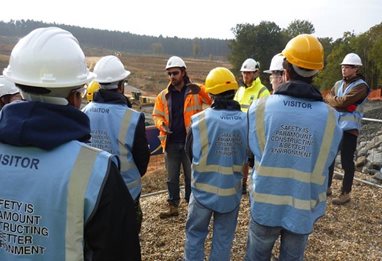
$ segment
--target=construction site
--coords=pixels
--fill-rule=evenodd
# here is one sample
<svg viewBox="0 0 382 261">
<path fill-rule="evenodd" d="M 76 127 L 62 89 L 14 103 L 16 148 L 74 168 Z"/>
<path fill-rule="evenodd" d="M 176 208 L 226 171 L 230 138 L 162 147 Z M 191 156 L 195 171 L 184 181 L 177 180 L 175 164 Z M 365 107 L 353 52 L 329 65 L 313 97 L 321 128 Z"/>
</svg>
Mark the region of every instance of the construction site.
<svg viewBox="0 0 382 261">
<path fill-rule="evenodd" d="M 344 206 L 336 206 L 331 203 L 332 197 L 328 197 L 328 203 L 326 213 L 315 225 L 314 232 L 310 235 L 304 260 L 382 260 L 382 218 L 380 209 L 382 208 L 382 184 L 372 179 L 370 173 L 364 173 L 360 167 L 356 171 L 352 194 L 352 201 Z M 158 150 L 151 156 L 148 170 L 142 180 L 143 184 L 141 202 L 143 213 L 143 221 L 141 235 L 142 260 L 183 260 L 185 233 L 185 227 L 187 215 L 187 203 L 183 200 L 180 205 L 180 216 L 167 219 L 160 219 L 158 213 L 167 206 L 167 179 L 164 158 L 158 142 Z M 144 88 L 138 88 L 129 84 L 125 89 L 125 94 L 130 100 L 135 110 L 144 112 L 146 120 L 146 134 L 152 138 L 152 134 L 157 132 L 151 117 L 156 95 L 167 86 L 166 76 L 155 73 L 154 77 L 140 75 L 150 81 Z M 377 89 L 370 92 L 365 117 L 370 120 L 363 121 L 363 127 L 359 141 L 375 144 L 379 137 L 382 143 L 381 123 L 382 125 L 382 108 L 381 89 Z M 248 224 L 250 219 L 249 204 L 249 194 L 242 197 L 236 232 L 232 250 L 232 260 L 244 260 L 247 242 Z M 226 63 L 221 61 L 216 63 L 207 61 L 207 68 L 196 70 L 195 75 L 198 83 L 202 83 L 206 73 L 210 67 Z M 339 195 L 343 173 L 337 168 L 333 186 L 333 196 Z M 211 231 L 206 241 L 206 253 L 210 251 L 212 235 Z M 278 256 L 279 242 L 274 250 L 274 255 Z M 158 58 L 158 62 L 164 64 L 166 59 Z M 131 57 L 126 59 L 130 64 L 135 58 Z M 152 90 L 147 92 L 147 86 L 152 86 Z M 153 88 L 153 77 L 157 83 Z M 138 73 L 143 69 L 136 67 Z M 155 68 L 158 72 L 164 69 Z"/>
</svg>

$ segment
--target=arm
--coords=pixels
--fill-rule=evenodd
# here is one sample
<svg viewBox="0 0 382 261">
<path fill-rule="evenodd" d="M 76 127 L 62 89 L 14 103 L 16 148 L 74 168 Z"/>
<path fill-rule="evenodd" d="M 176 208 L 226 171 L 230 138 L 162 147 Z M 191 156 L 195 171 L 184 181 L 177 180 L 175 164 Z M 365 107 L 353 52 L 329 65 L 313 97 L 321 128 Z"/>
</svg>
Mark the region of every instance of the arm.
<svg viewBox="0 0 382 261">
<path fill-rule="evenodd" d="M 152 115 L 153 120 L 156 127 L 157 128 L 160 130 L 165 122 L 164 116 L 165 118 L 164 109 L 164 104 L 161 98 L 162 97 L 162 93 L 161 93 L 156 97 Z"/>
<path fill-rule="evenodd" d="M 200 85 L 200 89 L 199 96 L 200 96 L 202 100 L 202 104 L 203 103 L 207 105 L 211 105 L 212 104 L 212 100 L 210 96 L 208 94 L 205 89 L 205 86 L 204 85 Z"/>
<path fill-rule="evenodd" d="M 106 182 L 101 195 L 97 209 L 93 217 L 85 226 L 84 232 L 85 246 L 85 256 L 90 258 L 93 261 L 97 261 L 108 260 L 112 261 L 127 260 L 141 260 L 140 247 L 136 217 L 133 200 L 122 178 L 116 165 L 112 163 Z"/>
<path fill-rule="evenodd" d="M 360 84 L 352 89 L 350 92 L 345 95 L 341 97 L 335 95 L 333 91 L 333 88 L 326 98 L 327 103 L 337 110 L 346 110 L 347 107 L 351 105 L 357 105 L 361 102 L 367 97 L 368 93 L 368 86 L 364 84 Z"/>
<path fill-rule="evenodd" d="M 193 153 L 192 151 L 193 137 L 192 130 L 190 127 L 187 133 L 185 145 L 185 152 L 190 161 L 191 162 L 192 162 L 193 156 L 192 157 Z"/>
<path fill-rule="evenodd" d="M 143 113 L 141 113 L 141 117 L 140 117 L 136 128 L 133 146 L 132 149 L 132 153 L 135 164 L 137 167 L 139 171 L 141 176 L 143 176 L 146 172 L 150 157 L 150 152 L 146 136 L 145 127 L 145 117 Z"/>
</svg>

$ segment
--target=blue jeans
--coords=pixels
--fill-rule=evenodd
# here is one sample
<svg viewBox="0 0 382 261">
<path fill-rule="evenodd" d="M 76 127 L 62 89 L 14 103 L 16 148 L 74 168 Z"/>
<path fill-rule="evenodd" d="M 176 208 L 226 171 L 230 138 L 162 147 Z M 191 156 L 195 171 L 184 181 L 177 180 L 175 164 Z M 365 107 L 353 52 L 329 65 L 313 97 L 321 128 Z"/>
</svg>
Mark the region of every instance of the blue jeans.
<svg viewBox="0 0 382 261">
<path fill-rule="evenodd" d="M 189 261 L 203 261 L 205 256 L 204 249 L 205 240 L 208 234 L 208 229 L 211 218 L 213 214 L 213 231 L 211 251 L 209 258 L 210 261 L 229 261 L 230 259 L 231 250 L 236 228 L 239 209 L 239 205 L 233 211 L 226 213 L 219 213 L 205 207 L 197 202 L 192 193 L 190 200 L 186 225 L 186 234 L 184 256 L 184 260 Z"/>
<path fill-rule="evenodd" d="M 261 225 L 257 223 L 251 218 L 250 222 L 249 233 L 248 231 L 247 250 L 245 260 L 248 261 L 268 261 L 271 259 L 272 251 L 274 245 L 279 236 L 281 236 L 280 252 L 279 257 L 279 261 L 299 261 L 304 259 L 304 253 L 308 238 L 309 234 L 299 234 L 293 233 L 284 229 L 280 227 L 270 227 Z"/>
<path fill-rule="evenodd" d="M 180 191 L 179 182 L 180 170 L 181 164 L 183 167 L 184 178 L 185 184 L 185 200 L 188 202 L 190 198 L 191 190 L 191 163 L 186 155 L 183 143 L 171 143 L 166 145 L 165 158 L 167 173 L 168 201 L 170 205 L 178 206 L 180 199 Z"/>
</svg>

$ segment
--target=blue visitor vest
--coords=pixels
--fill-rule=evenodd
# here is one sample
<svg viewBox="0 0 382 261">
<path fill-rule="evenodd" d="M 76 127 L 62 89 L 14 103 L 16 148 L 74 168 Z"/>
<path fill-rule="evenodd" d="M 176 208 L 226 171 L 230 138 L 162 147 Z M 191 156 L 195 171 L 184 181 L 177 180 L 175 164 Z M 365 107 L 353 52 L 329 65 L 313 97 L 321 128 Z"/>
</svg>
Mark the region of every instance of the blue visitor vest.
<svg viewBox="0 0 382 261">
<path fill-rule="evenodd" d="M 208 208 L 221 213 L 226 213 L 235 209 L 240 202 L 241 196 L 241 185 L 243 166 L 247 158 L 247 127 L 246 114 L 240 111 L 216 110 L 207 107 L 207 109 L 193 116 L 191 125 L 193 137 L 192 179 L 191 183 L 193 195 L 198 202 Z"/>
<path fill-rule="evenodd" d="M 125 105 L 91 102 L 81 110 L 90 118 L 91 138 L 91 146 L 104 150 L 119 156 L 121 163 L 121 174 L 126 184 L 133 199 L 136 199 L 140 193 L 142 187 L 140 174 L 134 162 L 132 151 L 136 128 L 141 113 L 138 112 L 129 108 Z"/>
<path fill-rule="evenodd" d="M 363 103 L 358 104 L 356 110 L 352 112 L 339 112 L 340 117 L 339 122 L 340 127 L 343 131 L 355 129 L 360 130 L 361 128 L 361 122 L 363 115 L 363 111 L 364 103 L 367 99 L 361 102 Z M 358 79 L 347 86 L 345 90 L 343 90 L 344 81 L 342 80 L 337 82 L 335 85 L 336 86 L 335 91 L 337 96 L 342 97 L 351 91 L 352 89 L 360 84 L 367 84 L 364 80 L 360 79 Z"/>
<path fill-rule="evenodd" d="M 29 260 L 60 261 L 83 260 L 84 256 L 83 250 L 84 246 L 84 226 L 91 216 L 95 212 L 109 166 L 112 155 L 76 141 L 72 141 L 49 151 L 31 147 L 16 147 L 0 143 L 0 260 Z"/>
<path fill-rule="evenodd" d="M 283 95 L 273 95 L 254 102 L 248 111 L 249 131 L 249 146 L 255 157 L 255 166 L 252 174 L 251 201 L 251 215 L 256 222 L 262 225 L 274 227 L 278 226 L 298 234 L 306 234 L 311 232 L 315 221 L 324 214 L 326 206 L 326 195 L 328 176 L 328 169 L 336 154 L 343 133 L 338 126 L 338 113 L 323 102 L 295 98 Z"/>
</svg>

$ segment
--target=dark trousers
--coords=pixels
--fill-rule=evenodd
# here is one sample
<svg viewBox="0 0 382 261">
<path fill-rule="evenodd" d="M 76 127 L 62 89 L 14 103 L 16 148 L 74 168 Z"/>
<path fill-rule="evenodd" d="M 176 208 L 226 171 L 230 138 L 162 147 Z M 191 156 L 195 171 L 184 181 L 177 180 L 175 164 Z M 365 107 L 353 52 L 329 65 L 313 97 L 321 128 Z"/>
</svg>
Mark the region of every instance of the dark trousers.
<svg viewBox="0 0 382 261">
<path fill-rule="evenodd" d="M 357 136 L 344 131 L 339 149 L 341 153 L 341 164 L 344 171 L 344 176 L 342 184 L 341 193 L 349 193 L 351 192 L 354 176 L 355 169 L 354 158 L 357 145 Z M 331 187 L 335 163 L 335 159 L 329 168 L 329 174 L 328 187 Z"/>
<path fill-rule="evenodd" d="M 183 169 L 185 188 L 185 199 L 188 203 L 189 201 L 191 190 L 191 163 L 186 154 L 183 143 L 167 143 L 166 147 L 165 156 L 165 160 L 168 177 L 167 175 L 168 198 L 167 201 L 174 206 L 178 206 L 180 199 L 180 189 L 179 184 L 180 170 L 182 165 Z"/>
</svg>

